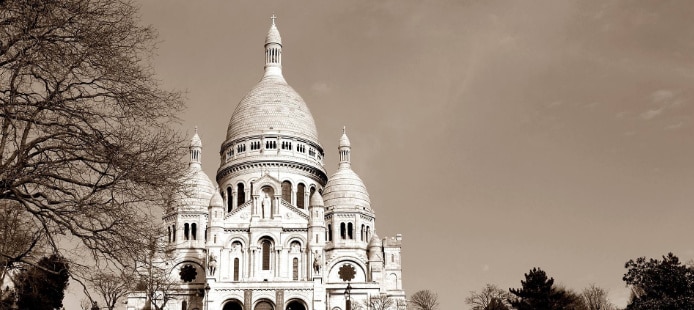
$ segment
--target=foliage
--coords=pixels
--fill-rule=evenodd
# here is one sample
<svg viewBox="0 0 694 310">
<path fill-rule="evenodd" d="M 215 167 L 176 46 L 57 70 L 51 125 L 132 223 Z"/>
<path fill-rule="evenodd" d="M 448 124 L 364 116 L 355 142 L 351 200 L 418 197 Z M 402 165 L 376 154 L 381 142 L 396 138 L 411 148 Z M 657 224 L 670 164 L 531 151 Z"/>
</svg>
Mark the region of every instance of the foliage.
<svg viewBox="0 0 694 310">
<path fill-rule="evenodd" d="M 626 309 L 631 310 L 652 309 L 650 310 L 669 309 L 694 309 L 694 270 L 690 267 L 682 264 L 677 256 L 672 253 L 668 253 L 662 260 L 652 259 L 647 260 L 643 257 L 628 261 L 625 265 L 627 272 L 622 279 L 632 288 L 632 299 Z"/>
<path fill-rule="evenodd" d="M 438 299 L 438 294 L 435 293 L 429 290 L 421 290 L 416 292 L 411 296 L 409 300 L 409 304 L 413 306 L 417 310 L 433 310 L 438 309 L 439 304 Z"/>
<path fill-rule="evenodd" d="M 29 236 L 41 236 L 46 242 L 25 244 L 39 247 L 15 249 L 0 247 L 0 257 L 15 263 L 32 263 L 32 257 L 28 253 L 35 250 L 61 254 L 69 260 L 71 253 L 61 248 L 62 240 L 78 241 L 79 262 L 106 260 L 125 265 L 145 247 L 140 234 L 157 212 L 150 207 L 165 207 L 169 202 L 169 195 L 177 191 L 183 171 L 180 166 L 182 140 L 170 127 L 182 105 L 179 93 L 161 90 L 149 65 L 145 62 L 151 55 L 155 34 L 152 28 L 138 26 L 137 7 L 128 0 L 5 0 L 0 11 L 0 203 L 17 205 L 16 216 L 20 222 L 33 223 Z M 85 260 L 86 253 L 91 254 L 91 259 Z M 76 268 L 77 258 L 72 261 Z"/>
<path fill-rule="evenodd" d="M 519 289 L 510 289 L 509 291 L 515 296 L 509 300 L 514 309 L 521 310 L 577 310 L 581 310 L 585 309 L 581 298 L 577 294 L 562 288 L 554 287 L 554 278 L 548 278 L 545 272 L 539 268 L 533 268 L 529 273 L 525 274 L 525 281 L 521 280 L 522 287 Z"/>
<path fill-rule="evenodd" d="M 511 294 L 492 284 L 487 284 L 479 293 L 472 291 L 465 301 L 468 305 L 472 306 L 471 310 L 491 310 L 493 309 L 498 310 L 509 309 L 508 300 Z"/>
<path fill-rule="evenodd" d="M 64 258 L 55 254 L 48 257 L 42 258 L 38 263 L 27 270 L 22 272 L 18 275 L 16 284 L 17 304 L 20 309 L 30 310 L 61 309 L 64 296 L 64 291 L 67 287 L 70 278 L 68 265 Z"/>
</svg>

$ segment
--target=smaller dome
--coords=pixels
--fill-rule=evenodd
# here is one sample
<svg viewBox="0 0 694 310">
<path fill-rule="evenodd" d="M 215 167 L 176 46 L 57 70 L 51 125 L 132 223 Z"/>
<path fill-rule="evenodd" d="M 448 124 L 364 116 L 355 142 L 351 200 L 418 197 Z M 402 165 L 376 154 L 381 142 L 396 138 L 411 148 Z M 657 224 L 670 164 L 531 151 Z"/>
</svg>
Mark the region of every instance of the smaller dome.
<svg viewBox="0 0 694 310">
<path fill-rule="evenodd" d="M 338 171 L 329 178 L 324 190 L 324 195 L 325 207 L 363 207 L 370 208 L 370 200 L 369 195 L 363 182 L 355 172 L 348 167 L 341 167 Z"/>
<path fill-rule="evenodd" d="M 223 207 L 224 201 L 223 203 L 223 199 L 217 188 L 212 196 L 212 197 L 210 200 L 209 206 L 212 207 Z"/>
<path fill-rule="evenodd" d="M 321 194 L 317 191 L 312 195 L 312 196 L 310 200 L 310 206 L 324 206 L 324 201 Z"/>
<path fill-rule="evenodd" d="M 183 181 L 183 201 L 185 206 L 196 207 L 207 207 L 213 194 L 217 192 L 211 180 L 202 170 L 199 165 L 191 165 L 187 174 Z"/>
<path fill-rule="evenodd" d="M 375 232 L 374 234 L 370 241 L 368 245 L 368 248 L 377 247 L 382 247 L 382 241 Z"/>
</svg>

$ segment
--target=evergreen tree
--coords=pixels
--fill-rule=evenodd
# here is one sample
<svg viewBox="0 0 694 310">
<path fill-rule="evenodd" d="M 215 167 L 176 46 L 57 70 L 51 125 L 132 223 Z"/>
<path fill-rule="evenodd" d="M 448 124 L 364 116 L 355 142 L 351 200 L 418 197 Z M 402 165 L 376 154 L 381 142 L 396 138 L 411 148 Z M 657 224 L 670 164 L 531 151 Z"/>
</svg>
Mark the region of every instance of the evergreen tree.
<svg viewBox="0 0 694 310">
<path fill-rule="evenodd" d="M 22 272 L 18 275 L 16 291 L 17 297 L 17 304 L 19 309 L 28 310 L 36 310 L 61 309 L 64 296 L 64 292 L 68 285 L 69 277 L 69 267 L 66 261 L 63 257 L 54 254 L 49 257 L 42 258 L 37 264 Z"/>
<path fill-rule="evenodd" d="M 519 289 L 509 289 L 510 292 L 518 298 L 509 301 L 516 310 L 548 310 L 553 309 L 551 302 L 552 289 L 554 282 L 554 278 L 548 278 L 545 272 L 539 268 L 533 268 L 530 272 L 525 274 L 525 281 L 521 280 L 522 287 Z"/>
<path fill-rule="evenodd" d="M 521 281 L 522 287 L 519 289 L 510 289 L 509 291 L 516 297 L 509 300 L 514 309 L 521 310 L 580 310 L 585 309 L 580 296 L 566 289 L 554 287 L 554 278 L 548 278 L 545 272 L 539 268 L 533 268 L 529 273 L 525 274 L 525 281 Z"/>
</svg>

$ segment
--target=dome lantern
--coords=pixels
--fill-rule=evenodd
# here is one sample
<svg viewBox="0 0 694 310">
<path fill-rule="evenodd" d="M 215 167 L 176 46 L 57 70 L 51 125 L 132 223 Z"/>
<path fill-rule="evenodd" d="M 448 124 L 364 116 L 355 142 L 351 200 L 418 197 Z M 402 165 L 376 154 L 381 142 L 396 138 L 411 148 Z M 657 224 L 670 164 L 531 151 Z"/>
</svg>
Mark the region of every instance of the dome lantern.
<svg viewBox="0 0 694 310">
<path fill-rule="evenodd" d="M 189 150 L 190 157 L 189 158 L 189 166 L 194 166 L 201 167 L 201 157 L 202 143 L 200 138 L 198 134 L 197 125 L 195 128 L 195 133 L 191 139 Z"/>
<path fill-rule="evenodd" d="M 265 40 L 265 76 L 282 76 L 281 65 L 281 56 L 282 48 L 281 37 L 275 23 L 276 16 L 273 14 L 271 18 L 272 20 L 272 25 L 271 25 Z"/>
</svg>

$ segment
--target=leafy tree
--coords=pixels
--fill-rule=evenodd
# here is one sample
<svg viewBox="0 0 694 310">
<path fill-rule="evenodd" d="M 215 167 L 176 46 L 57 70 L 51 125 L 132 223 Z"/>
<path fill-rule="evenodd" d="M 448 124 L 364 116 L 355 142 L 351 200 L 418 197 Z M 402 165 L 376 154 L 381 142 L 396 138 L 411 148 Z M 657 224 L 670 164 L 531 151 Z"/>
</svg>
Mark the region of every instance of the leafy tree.
<svg viewBox="0 0 694 310">
<path fill-rule="evenodd" d="M 416 310 L 433 310 L 438 309 L 439 304 L 438 299 L 438 294 L 435 293 L 429 290 L 421 290 L 416 292 L 410 297 L 409 302 Z"/>
<path fill-rule="evenodd" d="M 472 306 L 472 310 L 498 310 L 509 309 L 508 300 L 511 294 L 492 284 L 488 284 L 479 292 L 472 291 L 465 301 L 467 304 Z"/>
<path fill-rule="evenodd" d="M 48 242 L 27 242 L 28 248 L 0 247 L 0 256 L 6 262 L 31 264 L 37 255 L 26 255 L 34 250 L 58 253 L 70 261 L 70 253 L 61 249 L 62 239 L 78 240 L 78 255 L 91 254 L 91 259 L 73 259 L 71 263 L 106 260 L 125 264 L 146 247 L 139 235 L 159 212 L 150 208 L 167 206 L 170 193 L 178 191 L 180 179 L 185 170 L 180 165 L 182 138 L 170 127 L 183 105 L 178 93 L 161 90 L 148 63 L 155 37 L 153 28 L 138 26 L 136 5 L 127 0 L 4 0 L 0 12 L 0 203 L 17 206 L 16 216 L 20 222 L 33 223 L 29 237 L 38 235 Z M 4 226 L 0 225 L 0 234 L 12 233 Z"/>
<path fill-rule="evenodd" d="M 64 290 L 67 288 L 70 276 L 69 273 L 69 267 L 66 261 L 63 257 L 54 254 L 49 257 L 44 257 L 34 266 L 18 275 L 16 286 L 18 309 L 33 310 L 61 309 L 64 296 Z"/>
<path fill-rule="evenodd" d="M 694 271 L 691 267 L 681 264 L 678 257 L 672 253 L 668 253 L 662 260 L 652 259 L 647 260 L 643 257 L 628 261 L 625 265 L 627 272 L 623 278 L 627 285 L 631 287 L 632 293 L 632 298 L 626 309 L 631 310 L 635 310 L 648 309 L 652 310 L 669 309 L 694 309 Z"/>
<path fill-rule="evenodd" d="M 585 308 L 580 297 L 577 294 L 563 288 L 554 287 L 554 278 L 548 278 L 545 272 L 539 268 L 533 268 L 529 273 L 525 274 L 525 280 L 521 282 L 522 286 L 519 290 L 511 288 L 509 291 L 515 296 L 509 300 L 514 309 L 521 310 L 584 310 Z"/>
</svg>

